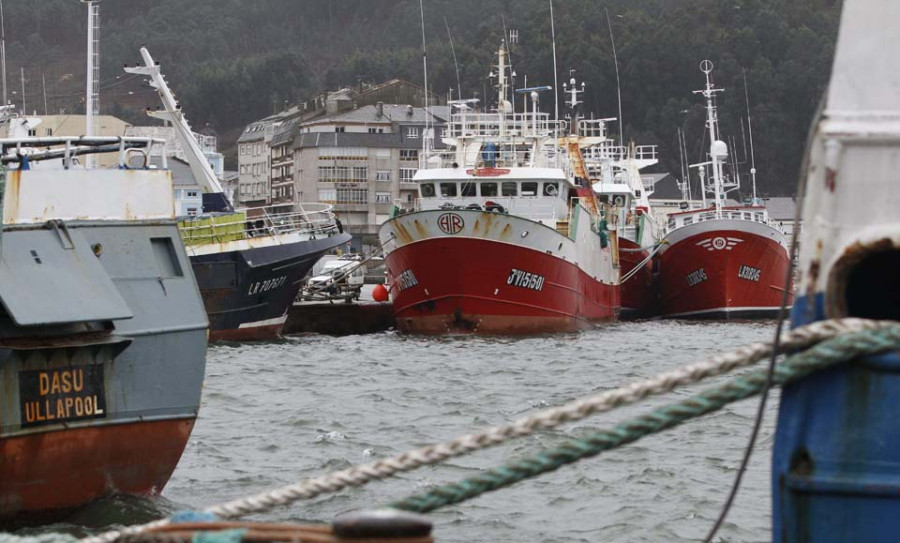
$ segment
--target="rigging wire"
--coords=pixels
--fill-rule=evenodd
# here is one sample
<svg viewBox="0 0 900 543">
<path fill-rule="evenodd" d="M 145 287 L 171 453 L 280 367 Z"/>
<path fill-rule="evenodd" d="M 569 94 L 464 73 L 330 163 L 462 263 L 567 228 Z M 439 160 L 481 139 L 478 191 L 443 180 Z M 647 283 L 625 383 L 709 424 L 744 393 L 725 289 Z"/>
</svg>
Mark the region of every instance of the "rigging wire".
<svg viewBox="0 0 900 543">
<path fill-rule="evenodd" d="M 458 99 L 461 100 L 463 99 L 461 91 L 461 87 L 460 78 L 459 68 L 456 55 L 451 33 L 446 17 L 444 17 L 445 26 L 447 30 L 450 45 L 454 63 L 456 73 L 457 85 Z"/>
</svg>

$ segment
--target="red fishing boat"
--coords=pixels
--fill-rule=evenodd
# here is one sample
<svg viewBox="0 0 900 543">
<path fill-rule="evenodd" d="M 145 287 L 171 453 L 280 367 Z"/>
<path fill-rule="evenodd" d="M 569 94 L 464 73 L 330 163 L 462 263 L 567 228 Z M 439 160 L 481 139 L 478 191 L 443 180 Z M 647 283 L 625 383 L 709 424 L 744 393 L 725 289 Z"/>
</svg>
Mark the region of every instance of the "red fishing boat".
<svg viewBox="0 0 900 543">
<path fill-rule="evenodd" d="M 590 135 L 596 122 L 579 118 L 567 137 L 562 124 L 537 111 L 538 92 L 549 88 L 523 89 L 532 99 L 532 112 L 516 113 L 508 100 L 506 48 L 500 47 L 498 77 L 499 101 L 496 113 L 473 113 L 465 102 L 459 102 L 449 124 L 447 142 L 452 151 L 440 153 L 427 149 L 415 178 L 421 194 L 416 211 L 396 214 L 381 226 L 379 234 L 384 251 L 391 296 L 398 328 L 407 332 L 439 334 L 446 333 L 517 334 L 569 331 L 590 327 L 594 322 L 615 319 L 619 311 L 619 274 L 614 209 L 600 204 L 590 187 L 580 150 L 603 141 Z M 571 103 L 574 108 L 578 91 L 573 86 Z"/>
<path fill-rule="evenodd" d="M 726 179 L 723 172 L 728 156 L 727 145 L 718 138 L 718 122 L 713 97 L 723 89 L 716 89 L 710 79 L 713 64 L 707 60 L 700 64 L 706 76 L 706 89 L 699 91 L 707 100 L 707 126 L 711 143 L 708 162 L 690 166 L 699 169 L 703 193 L 713 193 L 713 204 L 700 209 L 669 215 L 665 240 L 659 255 L 659 286 L 661 315 L 671 317 L 744 318 L 775 316 L 781 303 L 784 278 L 791 266 L 785 234 L 768 218 L 765 208 L 759 205 L 725 206 L 723 202 L 727 193 L 739 187 L 736 178 Z M 706 169 L 711 169 L 711 183 L 706 183 Z"/>
</svg>

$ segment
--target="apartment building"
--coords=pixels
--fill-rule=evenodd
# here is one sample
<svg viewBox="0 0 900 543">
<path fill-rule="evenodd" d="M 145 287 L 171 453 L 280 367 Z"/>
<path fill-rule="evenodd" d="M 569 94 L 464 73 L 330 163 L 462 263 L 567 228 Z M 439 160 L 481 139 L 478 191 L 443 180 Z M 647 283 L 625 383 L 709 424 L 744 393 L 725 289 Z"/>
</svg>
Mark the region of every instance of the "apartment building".
<svg viewBox="0 0 900 543">
<path fill-rule="evenodd" d="M 412 180 L 418 168 L 419 155 L 427 130 L 436 134 L 435 147 L 442 147 L 440 137 L 444 132 L 449 112 L 448 106 L 421 107 L 378 103 L 297 123 L 292 130 L 292 143 L 295 191 L 301 201 L 318 201 L 332 204 L 346 231 L 354 235 L 354 247 L 377 246 L 378 227 L 389 218 L 391 208 L 397 201 L 411 204 L 417 196 L 417 186 Z"/>
<path fill-rule="evenodd" d="M 269 205 L 272 200 L 271 173 L 271 162 L 269 148 L 269 144 L 274 134 L 276 127 L 282 120 L 280 115 L 274 115 L 248 125 L 238 139 L 238 185 L 237 204 L 243 207 L 257 207 Z"/>
</svg>

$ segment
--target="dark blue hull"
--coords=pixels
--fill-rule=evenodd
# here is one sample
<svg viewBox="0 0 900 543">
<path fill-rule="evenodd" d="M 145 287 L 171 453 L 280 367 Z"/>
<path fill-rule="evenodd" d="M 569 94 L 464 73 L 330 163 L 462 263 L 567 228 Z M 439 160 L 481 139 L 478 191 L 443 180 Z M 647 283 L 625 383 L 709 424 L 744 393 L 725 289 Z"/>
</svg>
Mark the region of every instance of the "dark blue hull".
<svg viewBox="0 0 900 543">
<path fill-rule="evenodd" d="M 339 234 L 329 237 L 288 244 L 268 246 L 243 250 L 191 256 L 192 267 L 202 295 L 210 325 L 209 340 L 221 340 L 264 340 L 280 336 L 289 309 L 301 286 L 302 280 L 320 257 L 350 240 L 350 234 Z"/>
</svg>

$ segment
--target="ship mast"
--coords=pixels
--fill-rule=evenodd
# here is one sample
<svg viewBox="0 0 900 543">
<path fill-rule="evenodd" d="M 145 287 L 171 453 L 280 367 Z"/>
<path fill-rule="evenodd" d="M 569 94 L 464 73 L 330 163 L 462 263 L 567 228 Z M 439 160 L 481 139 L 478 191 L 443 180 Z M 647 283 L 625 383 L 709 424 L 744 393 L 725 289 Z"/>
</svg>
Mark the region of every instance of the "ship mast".
<svg viewBox="0 0 900 543">
<path fill-rule="evenodd" d="M 86 124 L 85 131 L 85 136 L 89 138 L 94 135 L 94 116 L 99 113 L 99 0 L 80 0 L 88 6 L 87 47 L 87 63 L 85 120 Z M 93 155 L 86 155 L 86 165 L 89 169 L 93 164 Z"/>
<path fill-rule="evenodd" d="M 713 69 L 713 62 L 704 59 L 700 64 L 700 68 L 706 77 L 706 86 L 705 90 L 694 91 L 695 94 L 702 94 L 707 100 L 707 124 L 710 141 L 710 162 L 712 169 L 712 182 L 715 201 L 716 218 L 722 218 L 723 166 L 723 161 L 728 157 L 727 145 L 719 139 L 717 133 L 718 123 L 715 104 L 713 99 L 716 93 L 723 92 L 724 89 L 716 89 L 710 78 L 710 74 Z M 703 187 L 705 193 L 707 188 Z"/>
</svg>

